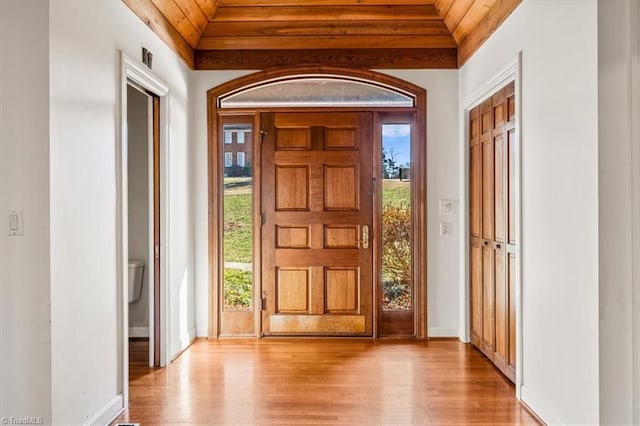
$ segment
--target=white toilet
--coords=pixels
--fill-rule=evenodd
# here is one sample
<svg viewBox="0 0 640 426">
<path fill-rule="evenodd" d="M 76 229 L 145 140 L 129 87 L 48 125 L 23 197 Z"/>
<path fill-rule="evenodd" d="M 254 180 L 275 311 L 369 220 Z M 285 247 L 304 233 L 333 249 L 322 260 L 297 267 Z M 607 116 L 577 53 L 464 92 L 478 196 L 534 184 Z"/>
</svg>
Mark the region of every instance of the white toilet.
<svg viewBox="0 0 640 426">
<path fill-rule="evenodd" d="M 140 299 L 142 291 L 142 287 L 144 276 L 145 262 L 141 260 L 129 260 L 128 270 L 129 282 L 129 303 L 132 303 Z"/>
</svg>

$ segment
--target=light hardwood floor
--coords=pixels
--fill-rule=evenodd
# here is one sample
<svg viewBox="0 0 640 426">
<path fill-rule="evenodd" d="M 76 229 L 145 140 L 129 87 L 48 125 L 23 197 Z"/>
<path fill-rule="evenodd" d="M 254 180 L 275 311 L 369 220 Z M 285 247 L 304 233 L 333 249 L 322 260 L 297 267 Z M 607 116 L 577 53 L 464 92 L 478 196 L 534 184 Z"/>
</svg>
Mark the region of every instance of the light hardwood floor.
<svg viewBox="0 0 640 426">
<path fill-rule="evenodd" d="M 480 425 L 537 424 L 533 417 L 515 400 L 513 385 L 476 349 L 456 341 L 409 342 L 357 340 L 265 339 L 261 340 L 198 340 L 166 369 L 149 369 L 140 358 L 142 342 L 133 342 L 130 387 L 130 409 L 116 420 L 140 422 L 144 425 L 171 424 L 278 425 Z"/>
</svg>

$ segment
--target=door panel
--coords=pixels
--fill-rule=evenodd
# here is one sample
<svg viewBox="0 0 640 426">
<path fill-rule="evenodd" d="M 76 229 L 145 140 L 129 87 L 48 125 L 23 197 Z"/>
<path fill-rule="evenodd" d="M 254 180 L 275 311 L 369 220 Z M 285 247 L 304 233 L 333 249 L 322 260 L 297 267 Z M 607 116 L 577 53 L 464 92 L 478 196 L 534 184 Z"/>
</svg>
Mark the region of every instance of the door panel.
<svg viewBox="0 0 640 426">
<path fill-rule="evenodd" d="M 485 241 L 482 250 L 482 257 L 483 261 L 482 272 L 482 292 L 483 296 L 482 305 L 482 326 L 483 330 L 482 337 L 482 345 L 481 350 L 491 359 L 493 359 L 494 353 L 495 325 L 494 318 L 495 312 L 494 297 L 494 248 Z"/>
<path fill-rule="evenodd" d="M 508 355 L 506 371 L 506 375 L 513 381 L 515 381 L 516 355 L 516 299 L 515 295 L 516 281 L 516 254 L 510 253 L 508 257 L 508 261 L 507 265 L 508 269 L 507 275 L 508 279 Z"/>
<path fill-rule="evenodd" d="M 372 335 L 373 256 L 370 232 L 372 228 L 372 118 L 370 113 L 263 113 L 262 117 L 263 129 L 263 223 L 263 295 L 266 303 L 263 312 L 263 335 Z M 368 239 L 363 238 L 365 226 Z"/>
<path fill-rule="evenodd" d="M 508 164 L 507 165 L 508 181 L 507 179 L 508 187 L 508 213 L 507 217 L 508 225 L 508 240 L 509 244 L 516 244 L 516 197 L 515 192 L 516 188 L 515 175 L 516 160 L 515 151 L 515 129 L 511 129 L 507 133 Z"/>
<path fill-rule="evenodd" d="M 504 161 L 505 143 L 503 133 L 498 136 L 494 137 L 494 162 L 495 166 L 494 171 L 494 195 L 495 203 L 494 207 L 495 221 L 494 241 L 505 242 L 505 212 L 505 183 L 504 176 L 505 172 L 503 167 Z"/>
<path fill-rule="evenodd" d="M 482 149 L 482 237 L 487 240 L 493 240 L 494 236 L 494 149 L 492 133 L 493 127 L 491 123 L 491 99 L 481 105 L 482 129 L 481 139 Z"/>
<path fill-rule="evenodd" d="M 506 275 L 505 250 L 503 245 L 497 244 L 495 252 L 495 268 L 494 272 L 495 280 L 495 343 L 494 362 L 498 368 L 504 371 L 506 367 L 506 362 L 508 355 L 508 292 Z"/>
<path fill-rule="evenodd" d="M 309 167 L 306 165 L 281 166 L 275 165 L 275 211 L 296 210 L 309 211 Z"/>
<path fill-rule="evenodd" d="M 298 269 L 290 268 L 276 268 L 276 313 L 310 313 L 310 307 L 309 303 L 310 299 L 310 289 L 309 270 L 302 268 Z"/>
<path fill-rule="evenodd" d="M 480 238 L 482 225 L 481 219 L 482 199 L 482 147 L 480 143 L 480 109 L 477 107 L 470 112 L 470 131 L 469 135 L 470 157 L 469 163 L 470 167 L 470 233 L 472 238 Z"/>
<path fill-rule="evenodd" d="M 471 299 L 471 339 L 473 344 L 479 347 L 482 337 L 483 306 L 482 302 L 483 298 L 482 259 L 482 248 L 479 240 L 472 240 L 471 246 L 470 267 L 471 287 L 470 285 Z"/>
</svg>

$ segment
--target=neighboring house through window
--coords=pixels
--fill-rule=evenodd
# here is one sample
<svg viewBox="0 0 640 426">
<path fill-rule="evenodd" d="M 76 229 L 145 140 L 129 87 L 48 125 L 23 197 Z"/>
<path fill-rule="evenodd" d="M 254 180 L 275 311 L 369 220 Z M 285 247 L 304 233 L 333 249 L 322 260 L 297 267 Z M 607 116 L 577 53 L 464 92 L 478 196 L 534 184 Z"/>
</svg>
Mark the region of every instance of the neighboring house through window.
<svg viewBox="0 0 640 426">
<path fill-rule="evenodd" d="M 245 142 L 245 132 L 243 131 L 239 131 L 237 134 L 237 143 L 240 144 L 244 144 Z"/>
<path fill-rule="evenodd" d="M 225 167 L 229 167 L 233 166 L 233 153 L 229 152 L 225 152 L 224 157 L 224 165 Z"/>
<path fill-rule="evenodd" d="M 243 152 L 238 152 L 237 155 L 237 165 L 241 167 L 244 167 L 245 165 L 245 153 Z M 243 132 L 242 134 L 244 134 Z"/>
<path fill-rule="evenodd" d="M 224 134 L 224 143 L 227 144 L 231 144 L 232 142 L 232 132 L 230 131 L 225 131 Z"/>
</svg>

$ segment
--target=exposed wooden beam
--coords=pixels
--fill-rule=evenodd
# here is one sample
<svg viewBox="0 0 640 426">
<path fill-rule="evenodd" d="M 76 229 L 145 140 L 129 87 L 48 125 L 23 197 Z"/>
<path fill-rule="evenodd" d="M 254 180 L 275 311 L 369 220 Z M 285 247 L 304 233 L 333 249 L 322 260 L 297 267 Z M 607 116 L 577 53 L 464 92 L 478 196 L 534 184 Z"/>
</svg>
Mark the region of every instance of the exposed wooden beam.
<svg viewBox="0 0 640 426">
<path fill-rule="evenodd" d="M 321 21 L 360 20 L 439 20 L 440 18 L 435 6 L 427 5 L 423 6 L 361 6 L 357 7 L 349 6 L 322 6 L 308 7 L 304 6 L 288 7 L 259 6 L 253 7 L 219 7 L 216 13 L 214 22 L 233 22 L 268 21 L 303 21 L 316 20 Z"/>
<path fill-rule="evenodd" d="M 155 5 L 148 0 L 122 0 L 152 31 L 154 31 L 190 68 L 194 68 L 194 55 L 193 48 L 189 44 Z"/>
<path fill-rule="evenodd" d="M 298 21 L 293 24 L 289 22 L 218 22 L 210 23 L 202 34 L 203 37 L 259 36 L 314 36 L 339 35 L 449 35 L 450 33 L 443 21 L 346 21 L 336 22 L 314 21 Z"/>
<path fill-rule="evenodd" d="M 458 64 L 460 68 L 495 31 L 517 7 L 523 0 L 498 0 L 478 24 L 459 45 L 458 52 Z"/>
<path fill-rule="evenodd" d="M 273 50 L 312 49 L 359 49 L 422 48 L 456 48 L 457 44 L 451 35 L 416 36 L 363 36 L 351 35 L 349 36 L 308 36 L 288 37 L 284 36 L 270 37 L 202 37 L 196 49 L 203 50 Z"/>
<path fill-rule="evenodd" d="M 306 65 L 316 65 L 376 69 L 457 69 L 457 55 L 455 47 L 445 49 L 360 49 L 338 50 L 319 49 L 313 50 L 306 49 L 302 50 L 198 50 L 195 54 L 195 70 L 259 70 L 277 67 L 288 67 Z"/>
<path fill-rule="evenodd" d="M 313 6 L 351 6 L 390 5 L 390 0 L 219 0 L 219 6 L 237 6 L 241 7 L 254 6 L 302 6 L 306 7 Z M 394 5 L 432 5 L 436 3 L 436 0 L 392 0 Z"/>
<path fill-rule="evenodd" d="M 200 50 L 285 50 L 308 49 L 366 49 L 417 48 L 421 49 L 428 48 L 456 48 L 457 44 L 451 35 L 417 36 L 353 36 L 312 36 L 284 37 L 202 37 L 197 47 Z"/>
</svg>

